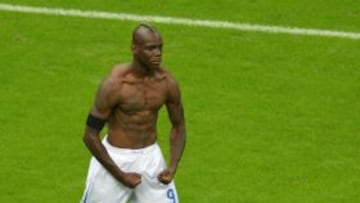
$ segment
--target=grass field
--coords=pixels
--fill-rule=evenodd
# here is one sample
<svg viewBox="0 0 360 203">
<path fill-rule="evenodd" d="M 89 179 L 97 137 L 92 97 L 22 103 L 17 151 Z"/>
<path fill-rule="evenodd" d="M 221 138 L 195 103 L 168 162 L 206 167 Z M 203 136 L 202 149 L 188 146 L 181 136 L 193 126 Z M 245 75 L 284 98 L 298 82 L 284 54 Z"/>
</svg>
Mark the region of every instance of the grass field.
<svg viewBox="0 0 360 203">
<path fill-rule="evenodd" d="M 176 182 L 181 202 L 186 203 L 346 203 L 359 202 L 360 174 L 360 40 L 312 36 L 301 36 L 191 27 L 176 25 L 155 24 L 162 34 L 164 42 L 164 63 L 178 80 L 182 89 L 186 115 L 188 136 L 187 147 L 176 177 Z M 93 97 L 98 84 L 114 64 L 131 60 L 130 43 L 130 34 L 137 22 L 94 19 L 19 13 L 0 11 L 0 129 L 1 135 L 0 202 L 78 202 L 83 192 L 90 154 L 82 142 L 85 118 L 93 101 Z M 360 32 L 360 9 L 356 0 L 278 1 L 247 0 L 243 1 L 230 0 L 166 1 L 142 1 L 58 0 L 17 0 L 15 4 L 93 10 L 240 22 Z M 167 156 L 169 126 L 165 111 L 162 111 L 159 123 L 159 142 Z M 1 0 L 1 3 L 15 3 L 9 0 Z"/>
</svg>

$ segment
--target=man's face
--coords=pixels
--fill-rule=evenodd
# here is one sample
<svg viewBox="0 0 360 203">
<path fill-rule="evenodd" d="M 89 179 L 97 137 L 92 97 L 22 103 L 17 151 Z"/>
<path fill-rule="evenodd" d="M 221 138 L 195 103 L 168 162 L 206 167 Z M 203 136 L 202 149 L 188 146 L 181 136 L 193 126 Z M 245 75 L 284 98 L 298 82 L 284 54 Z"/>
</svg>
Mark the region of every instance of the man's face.
<svg viewBox="0 0 360 203">
<path fill-rule="evenodd" d="M 151 69 L 155 69 L 159 68 L 161 63 L 162 57 L 162 45 L 163 47 L 162 40 L 160 36 L 160 35 L 154 32 L 147 32 L 145 35 L 141 36 L 141 41 L 133 44 L 133 51 L 136 58 L 145 68 Z"/>
</svg>

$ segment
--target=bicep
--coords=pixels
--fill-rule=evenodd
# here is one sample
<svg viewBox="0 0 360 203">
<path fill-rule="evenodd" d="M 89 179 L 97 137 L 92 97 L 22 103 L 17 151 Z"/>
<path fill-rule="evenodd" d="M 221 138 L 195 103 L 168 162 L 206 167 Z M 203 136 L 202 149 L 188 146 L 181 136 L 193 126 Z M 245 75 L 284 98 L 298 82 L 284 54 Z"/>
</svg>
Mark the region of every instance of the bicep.
<svg viewBox="0 0 360 203">
<path fill-rule="evenodd" d="M 178 125 L 182 123 L 183 123 L 184 119 L 184 111 L 182 103 L 167 103 L 167 107 L 168 113 L 170 120 L 173 125 Z"/>
<path fill-rule="evenodd" d="M 95 116 L 99 117 L 100 118 L 107 119 L 111 113 L 112 109 L 116 104 L 117 100 L 116 96 L 114 93 L 114 87 L 107 81 L 105 81 L 100 84 L 96 94 L 94 103 L 90 113 Z"/>
<path fill-rule="evenodd" d="M 179 86 L 175 83 L 169 89 L 168 99 L 166 105 L 169 117 L 173 125 L 177 125 L 183 123 L 184 121 L 184 109 L 182 103 L 180 90 Z"/>
</svg>

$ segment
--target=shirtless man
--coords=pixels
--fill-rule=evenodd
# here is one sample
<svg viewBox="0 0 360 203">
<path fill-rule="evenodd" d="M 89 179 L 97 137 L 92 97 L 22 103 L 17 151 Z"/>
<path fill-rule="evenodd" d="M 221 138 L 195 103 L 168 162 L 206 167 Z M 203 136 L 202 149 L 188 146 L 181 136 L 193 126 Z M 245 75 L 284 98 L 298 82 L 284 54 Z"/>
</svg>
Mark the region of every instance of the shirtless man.
<svg viewBox="0 0 360 203">
<path fill-rule="evenodd" d="M 173 77 L 161 64 L 163 43 L 160 35 L 152 26 L 141 24 L 135 28 L 132 38 L 132 46 L 133 58 L 132 62 L 115 66 L 108 77 L 100 84 L 93 106 L 89 114 L 83 140 L 93 156 L 90 165 L 84 195 L 81 201 L 88 203 L 92 202 L 117 203 L 135 202 L 142 203 L 177 203 L 178 199 L 173 179 L 185 146 L 185 124 L 183 108 L 179 86 Z M 167 167 L 157 142 L 157 125 L 158 112 L 164 103 L 166 106 L 171 124 L 170 139 L 170 161 Z M 106 122 L 108 127 L 108 133 L 101 142 L 99 134 Z"/>
</svg>

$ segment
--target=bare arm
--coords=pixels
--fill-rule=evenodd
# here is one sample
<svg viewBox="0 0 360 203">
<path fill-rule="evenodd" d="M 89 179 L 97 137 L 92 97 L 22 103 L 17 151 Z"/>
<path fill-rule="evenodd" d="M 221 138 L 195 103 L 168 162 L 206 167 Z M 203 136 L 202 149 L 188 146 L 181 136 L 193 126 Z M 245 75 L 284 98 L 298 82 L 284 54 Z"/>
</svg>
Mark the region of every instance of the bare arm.
<svg viewBox="0 0 360 203">
<path fill-rule="evenodd" d="M 122 171 L 120 169 L 111 158 L 105 148 L 101 142 L 99 135 L 101 131 L 89 126 L 86 126 L 84 135 L 83 140 L 85 144 L 94 157 L 118 180 L 124 184 L 130 187 L 134 187 L 139 184 L 141 179 L 139 174 L 132 173 L 125 173 Z M 95 117 L 100 119 L 107 120 L 110 114 L 112 109 L 117 103 L 117 99 L 114 93 L 117 87 L 116 83 L 110 79 L 106 79 L 100 86 L 96 95 L 95 102 L 93 107 L 90 112 L 91 115 Z"/>
<path fill-rule="evenodd" d="M 185 120 L 184 115 L 184 111 L 181 99 L 181 95 L 180 90 L 176 82 L 172 78 L 169 84 L 169 96 L 166 105 L 170 121 L 172 126 L 170 133 L 170 159 L 169 168 L 161 173 L 159 176 L 160 181 L 164 183 L 169 183 L 173 178 L 176 172 L 179 163 L 183 153 L 185 147 L 186 135 Z"/>
</svg>

